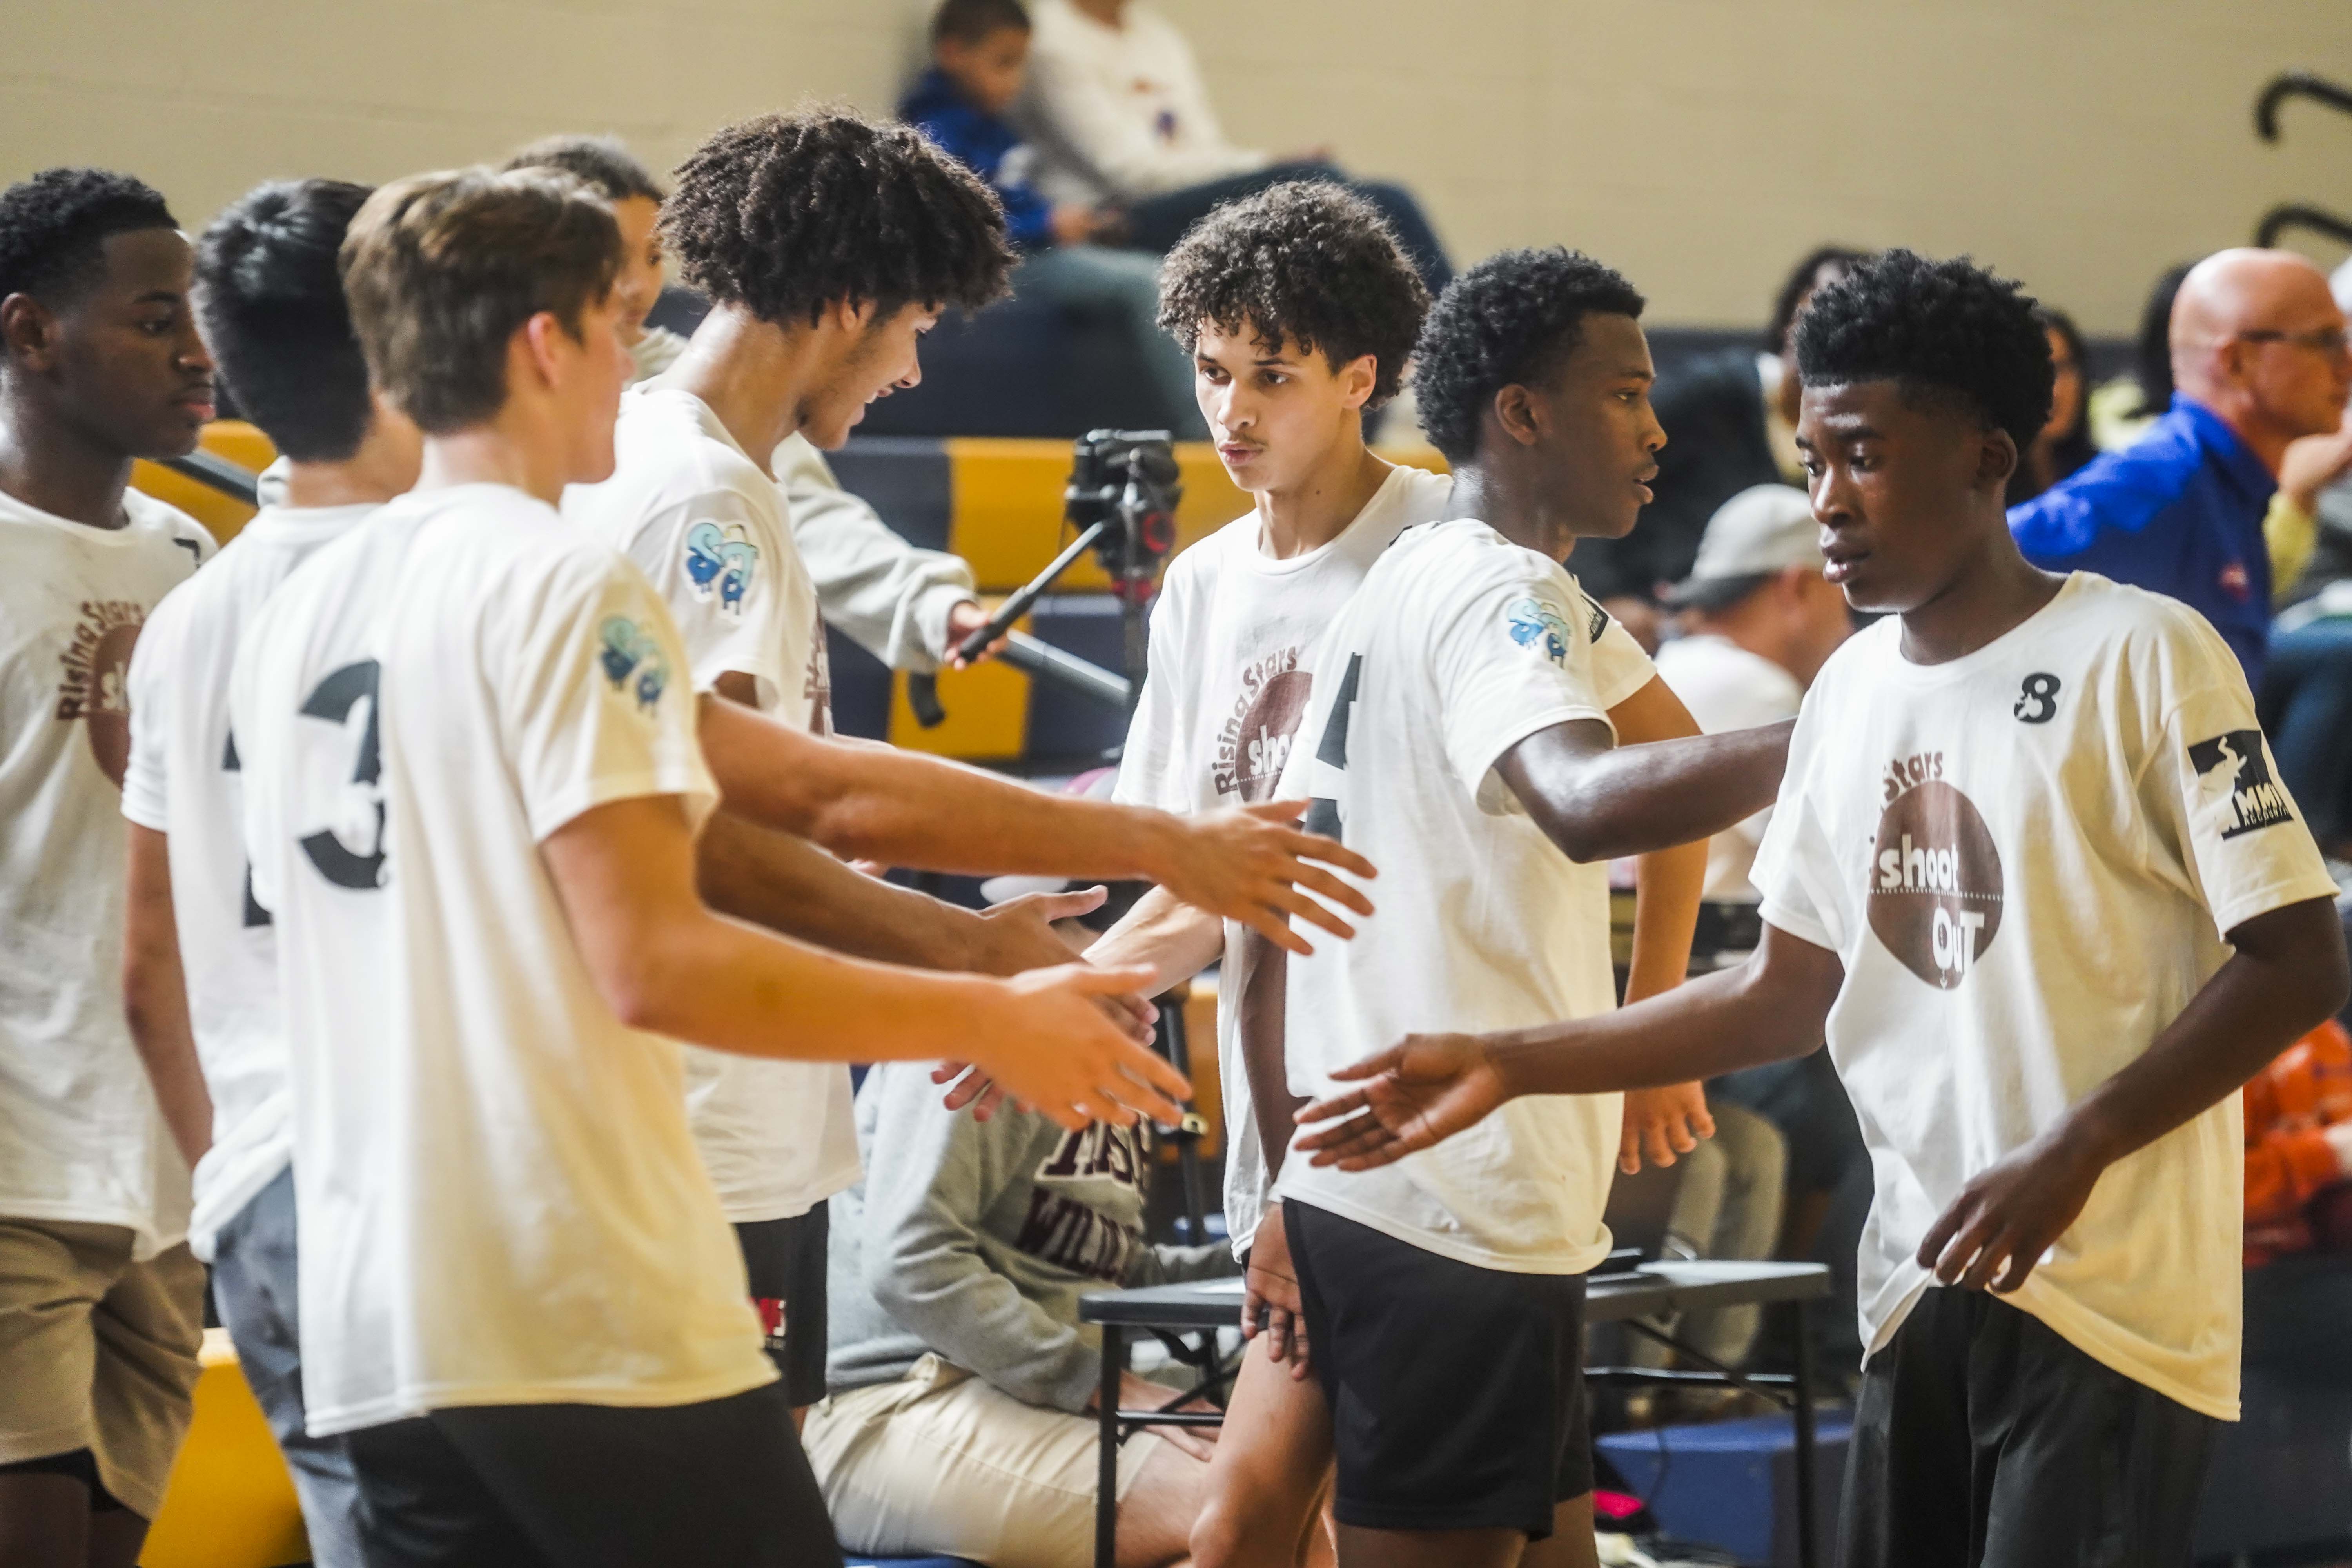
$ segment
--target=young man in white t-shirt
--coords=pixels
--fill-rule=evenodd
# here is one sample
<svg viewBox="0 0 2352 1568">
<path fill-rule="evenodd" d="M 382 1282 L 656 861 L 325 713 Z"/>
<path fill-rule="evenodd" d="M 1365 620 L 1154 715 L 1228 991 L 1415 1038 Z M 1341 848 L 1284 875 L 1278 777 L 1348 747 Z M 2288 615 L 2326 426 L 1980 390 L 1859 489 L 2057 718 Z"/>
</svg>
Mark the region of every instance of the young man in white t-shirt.
<svg viewBox="0 0 2352 1568">
<path fill-rule="evenodd" d="M 740 1255 L 687 1127 L 678 1040 L 753 1055 L 888 1059 L 966 1051 L 1022 1098 L 1066 1122 L 1172 1114 L 1181 1079 L 1120 1032 L 1097 1004 L 1144 976 L 1070 967 L 1008 981 L 932 975 L 828 956 L 714 916 L 696 894 L 694 834 L 718 795 L 701 756 L 685 652 L 661 601 L 634 565 L 553 510 L 564 486 L 611 473 L 613 419 L 629 364 L 615 331 L 619 233 L 606 206 L 565 175 L 462 170 L 383 188 L 354 219 L 343 250 L 346 291 L 373 384 L 426 434 L 419 487 L 303 563 L 253 619 L 231 679 L 256 901 L 276 917 L 292 1090 L 305 1404 L 314 1435 L 348 1435 L 369 1563 L 779 1564 L 840 1561 L 751 1308 Z"/>
<path fill-rule="evenodd" d="M 415 426 L 373 395 L 344 300 L 337 252 L 369 189 L 340 181 L 267 184 L 230 206 L 203 234 L 194 278 L 201 324 L 240 413 L 261 428 L 286 462 L 282 501 L 262 508 L 209 569 L 172 593 L 148 619 L 128 675 L 132 724 L 121 811 L 130 823 L 124 997 L 129 1022 L 168 1122 L 194 1173 L 190 1246 L 213 1269 L 215 1297 L 249 1384 L 293 1471 L 312 1559 L 321 1568 L 357 1568 L 357 1494 L 342 1440 L 306 1433 L 300 1368 L 289 1097 L 272 924 L 250 896 L 240 813 L 240 758 L 228 724 L 229 677 L 240 633 L 255 611 L 298 564 L 415 482 L 421 444 Z"/>
<path fill-rule="evenodd" d="M 1424 427 L 1455 468 L 1450 518 L 1402 534 L 1333 621 L 1281 792 L 1312 799 L 1308 825 L 1381 853 L 1383 900 L 1350 947 L 1286 961 L 1288 994 L 1269 1049 L 1247 1049 L 1259 1103 L 1317 1093 L 1369 1043 L 1421 1026 L 1495 1027 L 1607 1012 L 1613 1005 L 1607 859 L 1681 847 L 1654 865 L 1643 894 L 1679 910 L 1681 944 L 1664 975 L 1636 973 L 1635 994 L 1679 981 L 1705 862 L 1704 837 L 1769 799 L 1788 726 L 1700 740 L 1644 655 L 1559 564 L 1580 537 L 1622 537 L 1635 523 L 1664 437 L 1646 401 L 1653 373 L 1634 289 L 1590 258 L 1552 249 L 1500 253 L 1466 271 L 1434 305 L 1414 356 Z M 1316 1370 L 1336 1436 L 1339 1563 L 1593 1563 L 1592 1481 L 1580 1361 L 1584 1275 L 1610 1248 L 1602 1219 L 1624 1119 L 1616 1095 L 1534 1102 L 1495 1120 L 1470 1146 L 1366 1174 L 1314 1167 L 1293 1152 L 1277 1180 Z M 1669 744 L 1617 748 L 1616 714 L 1674 735 Z"/>
<path fill-rule="evenodd" d="M 811 735 L 831 731 L 825 645 L 814 588 L 797 552 L 775 477 L 758 460 L 798 431 L 824 448 L 841 446 L 869 402 L 917 379 L 917 342 L 945 308 L 977 309 L 1002 291 L 1011 262 L 997 206 L 971 174 L 909 130 L 820 112 L 761 118 L 720 131 L 683 164 L 663 221 L 668 247 L 713 308 L 676 365 L 624 395 L 612 479 L 569 492 L 564 510 L 630 556 L 663 595 L 687 645 L 690 685 Z M 848 1072 L 836 1063 L 762 1061 L 698 1050 L 687 1057 L 692 1125 L 737 1231 L 798 1409 L 824 1396 L 826 1199 L 859 1176 Z M 1223 913 L 1251 914 L 1255 895 L 1234 896 L 1247 844 L 1264 837 L 1313 848 L 1313 837 L 1252 819 L 1242 840 L 1208 823 L 1184 825 L 1181 854 L 1150 861 L 1149 841 L 1100 831 L 1142 813 L 1046 796 L 999 782 L 934 819 L 929 846 L 902 847 L 899 863 L 952 865 L 1005 798 L 1022 803 L 1039 829 L 1011 868 L 1084 875 L 1152 874 Z M 968 955 L 933 937 L 932 900 L 880 884 L 820 855 L 782 858 L 773 836 L 721 816 L 706 852 L 728 859 L 727 886 L 772 870 L 763 921 L 856 954 L 933 966 L 961 966 Z M 1014 970 L 1066 960 L 1067 949 L 1038 921 L 1029 949 L 1010 948 L 988 967 Z M 724 729 L 706 734 L 706 748 L 719 775 L 761 764 Z"/>
<path fill-rule="evenodd" d="M 2001 508 L 2005 482 L 2046 416 L 2053 377 L 2045 337 L 2017 288 L 1969 265 L 1889 251 L 1821 290 L 1795 330 L 1803 449 L 1830 574 L 1856 607 L 1895 613 L 1833 655 L 1809 692 L 1756 877 L 1763 893 L 1764 942 L 1752 961 L 1613 1016 L 1485 1035 L 1421 1036 L 1332 1077 L 1366 1082 L 1304 1113 L 1336 1124 L 1301 1139 L 1316 1161 L 1369 1169 L 1475 1125 L 1517 1094 L 1584 1093 L 1804 1054 L 1822 1034 L 1859 1111 L 1878 1181 L 1859 1262 L 1867 1361 L 1842 1511 L 1840 1561 L 1854 1567 L 2189 1563 L 2204 1458 L 2215 1422 L 2236 1417 L 2241 1300 L 2242 1082 L 2345 999 L 2347 954 L 2320 855 L 2275 776 L 2237 659 L 2193 611 L 2088 574 L 2053 577 L 2018 556 Z"/>
<path fill-rule="evenodd" d="M 55 168 L 0 192 L 0 731 L 8 737 L 0 762 L 0 1560 L 77 1567 L 133 1563 L 189 1421 L 202 1326 L 203 1270 L 186 1247 L 187 1179 L 124 1024 L 120 989 L 125 848 L 120 795 L 130 734 L 124 680 L 143 618 L 214 550 L 193 519 L 127 489 L 133 460 L 186 455 L 213 409 L 213 368 L 188 303 L 192 250 L 160 194 L 133 178 L 97 170 Z"/>
</svg>

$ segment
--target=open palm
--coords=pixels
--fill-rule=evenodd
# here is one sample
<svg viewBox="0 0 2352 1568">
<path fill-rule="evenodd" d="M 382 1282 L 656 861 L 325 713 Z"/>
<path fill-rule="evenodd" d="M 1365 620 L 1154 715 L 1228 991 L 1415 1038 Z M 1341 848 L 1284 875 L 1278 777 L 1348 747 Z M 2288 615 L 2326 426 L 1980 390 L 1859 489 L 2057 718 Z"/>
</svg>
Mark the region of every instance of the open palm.
<svg viewBox="0 0 2352 1568">
<path fill-rule="evenodd" d="M 1349 1172 L 1373 1168 L 1428 1148 L 1483 1120 L 1508 1097 L 1482 1040 L 1471 1035 L 1410 1036 L 1400 1046 L 1335 1072 L 1337 1079 L 1362 1081 L 1360 1087 L 1312 1104 L 1299 1112 L 1299 1124 L 1325 1123 L 1300 1137 L 1297 1146 L 1318 1166 L 1336 1165 Z"/>
</svg>

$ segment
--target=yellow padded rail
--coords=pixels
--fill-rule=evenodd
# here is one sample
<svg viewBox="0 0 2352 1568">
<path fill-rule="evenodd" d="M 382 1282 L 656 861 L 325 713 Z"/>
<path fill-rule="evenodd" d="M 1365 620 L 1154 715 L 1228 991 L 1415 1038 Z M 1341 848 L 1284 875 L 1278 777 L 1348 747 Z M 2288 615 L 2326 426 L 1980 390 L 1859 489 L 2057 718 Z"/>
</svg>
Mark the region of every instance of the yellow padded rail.
<svg viewBox="0 0 2352 1568">
<path fill-rule="evenodd" d="M 220 544 L 226 544 L 254 515 L 255 510 L 205 484 L 154 463 L 142 461 L 134 464 L 131 484 L 141 491 L 180 509 L 204 524 Z M 222 420 L 207 424 L 199 441 L 202 448 L 257 474 L 276 459 L 275 447 L 257 426 L 244 421 Z"/>
<path fill-rule="evenodd" d="M 201 1355 L 203 1370 L 194 1391 L 194 1418 L 140 1558 L 142 1568 L 276 1568 L 309 1561 L 310 1552 L 289 1473 L 271 1431 L 244 1377 L 225 1329 L 207 1330 Z"/>
</svg>

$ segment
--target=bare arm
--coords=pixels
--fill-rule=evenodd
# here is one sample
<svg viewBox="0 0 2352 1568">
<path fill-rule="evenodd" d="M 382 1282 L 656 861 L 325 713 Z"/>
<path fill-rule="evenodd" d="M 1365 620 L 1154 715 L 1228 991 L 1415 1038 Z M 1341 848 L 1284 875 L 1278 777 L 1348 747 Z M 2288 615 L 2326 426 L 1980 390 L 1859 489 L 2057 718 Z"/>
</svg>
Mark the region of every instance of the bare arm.
<svg viewBox="0 0 2352 1568">
<path fill-rule="evenodd" d="M 1741 965 L 1702 976 L 1653 999 L 1605 1015 L 1484 1036 L 1420 1036 L 1333 1075 L 1364 1085 L 1304 1109 L 1300 1121 L 1324 1123 L 1297 1141 L 1317 1163 L 1354 1170 L 1386 1164 L 1471 1126 L 1505 1100 L 1527 1094 L 1589 1094 L 1663 1086 L 1806 1054 L 1820 1046 L 1826 1018 L 1844 977 L 1837 955 L 1767 924 L 1758 952 Z"/>
<path fill-rule="evenodd" d="M 1672 990 L 1685 979 L 1706 875 L 1708 844 L 1702 840 L 1649 852 L 1637 860 L 1634 929 L 1625 998 L 1629 1004 Z M 1702 1085 L 1695 1081 L 1662 1089 L 1633 1091 L 1626 1097 L 1619 1165 L 1628 1175 L 1639 1171 L 1644 1152 L 1654 1164 L 1669 1165 L 1715 1131 Z M 1655 677 L 1610 711 L 1621 747 L 1686 739 L 1703 731 L 1664 680 Z"/>
<path fill-rule="evenodd" d="M 2175 1129 L 2240 1088 L 2280 1052 L 2342 1006 L 2350 984 L 2343 931 L 2331 900 L 2322 898 L 2286 906 L 2249 920 L 2227 934 L 2234 952 L 2144 1053 L 2077 1102 L 2044 1132 L 1973 1179 L 1921 1241 L 1916 1258 L 1945 1284 L 2012 1291 L 2081 1212 L 2103 1170 Z"/>
<path fill-rule="evenodd" d="M 1144 989 L 1156 995 L 1195 975 L 1223 954 L 1223 923 L 1216 915 L 1180 900 L 1162 887 L 1146 892 L 1130 910 L 1087 951 L 1090 961 L 1108 965 L 1140 966 L 1150 969 L 1153 978 Z"/>
<path fill-rule="evenodd" d="M 1608 727 L 1589 719 L 1551 726 L 1521 741 L 1496 763 L 1496 769 L 1553 841 L 1575 860 L 1589 863 L 1702 840 L 1772 805 L 1783 772 L 1794 721 L 1722 734 L 1612 747 Z"/>
<path fill-rule="evenodd" d="M 192 1169 L 210 1147 L 214 1113 L 194 1041 L 173 909 L 166 834 L 129 823 L 128 882 L 122 983 L 127 1021 L 167 1126 Z"/>
<path fill-rule="evenodd" d="M 770 827 L 813 840 L 845 857 L 964 873 L 1027 873 L 1153 880 L 1184 901 L 1251 925 L 1295 952 L 1312 948 L 1287 928 L 1292 914 L 1344 938 L 1353 930 L 1339 914 L 1300 890 L 1307 888 L 1362 915 L 1371 912 L 1368 899 L 1311 859 L 1370 877 L 1370 863 L 1330 841 L 1290 825 L 1306 803 L 1270 803 L 1190 817 L 1053 795 L 939 758 L 887 747 L 807 735 L 719 696 L 702 703 L 699 738 L 730 811 Z"/>
<path fill-rule="evenodd" d="M 1074 964 L 1003 980 L 921 973 L 823 952 L 713 914 L 697 894 L 694 837 L 676 796 L 646 796 L 614 802 L 586 812 L 550 835 L 541 847 L 585 966 L 613 1012 L 629 1026 L 739 1055 L 824 1060 L 888 1060 L 957 1056 L 976 1061 L 1014 1094 L 1068 1128 L 1094 1119 L 1132 1123 L 1138 1112 L 1172 1122 L 1190 1086 L 1164 1062 L 1128 1039 L 1095 1003 L 1097 996 L 1134 993 L 1143 974 Z"/>
</svg>

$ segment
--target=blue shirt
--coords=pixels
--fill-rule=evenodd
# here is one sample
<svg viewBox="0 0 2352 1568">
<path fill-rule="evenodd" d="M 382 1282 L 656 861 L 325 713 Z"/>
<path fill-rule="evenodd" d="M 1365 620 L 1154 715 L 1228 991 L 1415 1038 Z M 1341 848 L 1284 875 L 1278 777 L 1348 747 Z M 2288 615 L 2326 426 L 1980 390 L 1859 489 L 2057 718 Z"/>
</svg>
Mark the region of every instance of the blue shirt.
<svg viewBox="0 0 2352 1568">
<path fill-rule="evenodd" d="M 994 189 L 1003 205 L 1009 237 L 1017 248 L 1027 251 L 1043 250 L 1054 245 L 1049 205 L 1027 183 L 1035 157 L 1007 121 L 971 105 L 950 77 L 935 66 L 925 71 L 900 106 L 898 114 Z"/>
<path fill-rule="evenodd" d="M 2009 522 L 2022 553 L 2036 565 L 2053 571 L 2087 570 L 2178 599 L 2202 613 L 2238 656 L 2252 688 L 2260 689 L 2271 616 L 2272 580 L 2262 523 L 2276 488 L 2275 478 L 2242 438 L 2209 409 L 2177 393 L 2168 410 L 2131 447 L 2103 455 L 2048 491 L 2011 510 Z"/>
</svg>

